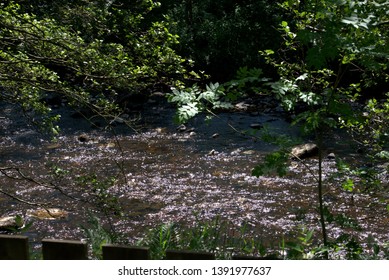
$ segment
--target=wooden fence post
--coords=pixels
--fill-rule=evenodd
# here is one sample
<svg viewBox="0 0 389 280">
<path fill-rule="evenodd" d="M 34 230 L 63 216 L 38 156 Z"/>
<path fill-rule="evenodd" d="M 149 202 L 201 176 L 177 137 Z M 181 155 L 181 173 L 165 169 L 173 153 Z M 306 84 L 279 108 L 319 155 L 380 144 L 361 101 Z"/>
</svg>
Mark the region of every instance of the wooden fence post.
<svg viewBox="0 0 389 280">
<path fill-rule="evenodd" d="M 148 260 L 149 258 L 149 252 L 148 248 L 144 247 L 138 247 L 126 246 L 116 245 L 106 244 L 108 245 L 103 245 L 102 249 L 103 255 L 103 260 Z"/>
<path fill-rule="evenodd" d="M 76 241 L 62 240 L 58 240 L 42 239 L 42 252 L 44 260 L 84 260 L 88 259 L 88 255 L 87 244 L 84 242 Z"/>
<path fill-rule="evenodd" d="M 28 260 L 29 256 L 28 237 L 24 236 L 8 235 L 0 235 L 0 260 Z"/>
<path fill-rule="evenodd" d="M 211 253 L 205 252 L 186 251 L 184 250 L 167 250 L 166 253 L 166 259 L 169 260 L 213 260 L 215 259 L 215 255 Z"/>
</svg>

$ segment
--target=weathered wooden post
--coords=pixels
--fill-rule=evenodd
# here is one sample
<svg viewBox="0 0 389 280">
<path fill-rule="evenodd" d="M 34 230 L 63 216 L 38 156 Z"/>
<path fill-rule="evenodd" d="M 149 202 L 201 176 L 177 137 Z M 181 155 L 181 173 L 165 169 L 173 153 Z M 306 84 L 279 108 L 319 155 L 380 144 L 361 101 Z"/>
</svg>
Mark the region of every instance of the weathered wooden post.
<svg viewBox="0 0 389 280">
<path fill-rule="evenodd" d="M 0 260 L 28 260 L 29 258 L 29 254 L 28 239 L 26 236 L 8 235 L 0 235 Z"/>
<path fill-rule="evenodd" d="M 166 259 L 169 260 L 213 260 L 215 259 L 215 255 L 211 253 L 205 252 L 186 251 L 184 250 L 167 250 L 166 253 Z"/>
<path fill-rule="evenodd" d="M 149 258 L 149 252 L 148 248 L 144 247 L 137 247 L 118 245 L 114 245 L 108 244 L 102 246 L 103 258 L 105 260 L 148 260 Z"/>
<path fill-rule="evenodd" d="M 78 241 L 62 240 L 58 240 L 42 239 L 42 252 L 44 260 L 84 260 L 88 259 L 88 255 L 87 244 L 84 242 Z"/>
</svg>

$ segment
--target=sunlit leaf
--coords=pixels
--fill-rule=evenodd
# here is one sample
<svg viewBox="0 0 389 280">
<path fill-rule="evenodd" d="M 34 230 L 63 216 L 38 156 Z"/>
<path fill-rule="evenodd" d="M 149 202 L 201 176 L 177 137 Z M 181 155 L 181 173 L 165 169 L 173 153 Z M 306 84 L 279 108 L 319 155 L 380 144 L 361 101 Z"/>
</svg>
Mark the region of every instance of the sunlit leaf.
<svg viewBox="0 0 389 280">
<path fill-rule="evenodd" d="M 352 179 L 348 178 L 347 180 L 346 178 L 346 181 L 342 183 L 342 188 L 346 191 L 353 191 L 354 189 L 354 181 Z"/>
</svg>

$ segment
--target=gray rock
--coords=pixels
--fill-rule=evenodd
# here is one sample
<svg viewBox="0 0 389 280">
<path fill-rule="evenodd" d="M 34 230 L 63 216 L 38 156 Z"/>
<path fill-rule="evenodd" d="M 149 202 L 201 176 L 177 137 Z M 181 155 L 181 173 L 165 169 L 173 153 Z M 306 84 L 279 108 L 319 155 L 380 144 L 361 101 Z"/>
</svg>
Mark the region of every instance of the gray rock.
<svg viewBox="0 0 389 280">
<path fill-rule="evenodd" d="M 77 139 L 79 142 L 84 143 L 88 142 L 92 139 L 86 134 L 82 134 L 78 136 Z"/>
<path fill-rule="evenodd" d="M 291 157 L 293 158 L 302 159 L 317 156 L 318 154 L 318 147 L 316 144 L 312 143 L 305 143 L 307 144 L 302 144 L 295 147 L 291 150 Z"/>
<path fill-rule="evenodd" d="M 166 127 L 159 127 L 155 129 L 155 132 L 158 134 L 166 134 L 168 132 L 168 128 Z"/>
<path fill-rule="evenodd" d="M 260 129 L 264 127 L 259 123 L 252 123 L 251 125 L 250 123 L 250 128 L 255 129 Z"/>
<path fill-rule="evenodd" d="M 241 103 L 237 103 L 235 106 L 235 109 L 242 111 L 244 111 L 248 110 L 248 109 L 250 106 L 251 105 L 245 102 L 239 102 Z"/>
<path fill-rule="evenodd" d="M 180 132 L 185 132 L 187 129 L 187 127 L 183 124 L 180 125 L 175 129 Z"/>
<path fill-rule="evenodd" d="M 247 155 L 253 155 L 257 152 L 254 150 L 247 150 L 242 152 L 244 153 L 242 154 Z"/>
<path fill-rule="evenodd" d="M 11 228 L 18 228 L 22 226 L 23 222 L 21 220 L 22 224 L 18 223 L 17 218 L 16 216 L 5 216 L 0 218 L 0 230 L 8 230 Z"/>
<path fill-rule="evenodd" d="M 162 92 L 160 92 L 156 91 L 158 92 L 153 92 L 151 95 L 151 96 L 156 97 L 165 97 L 165 94 Z"/>
<path fill-rule="evenodd" d="M 334 153 L 330 153 L 327 155 L 327 159 L 332 160 L 336 159 L 336 155 Z"/>
</svg>

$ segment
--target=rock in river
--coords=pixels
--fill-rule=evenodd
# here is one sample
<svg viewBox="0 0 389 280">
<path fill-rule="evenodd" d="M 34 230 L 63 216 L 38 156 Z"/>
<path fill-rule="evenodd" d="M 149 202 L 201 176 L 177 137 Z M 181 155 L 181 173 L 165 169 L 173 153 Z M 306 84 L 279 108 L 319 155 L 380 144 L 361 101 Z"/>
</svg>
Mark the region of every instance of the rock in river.
<svg viewBox="0 0 389 280">
<path fill-rule="evenodd" d="M 43 209 L 28 210 L 26 215 L 43 220 L 44 219 L 56 219 L 67 218 L 68 214 L 68 212 L 58 208 L 46 208 L 48 209 L 41 208 Z"/>
<path fill-rule="evenodd" d="M 305 143 L 307 144 L 302 144 L 294 147 L 291 151 L 291 154 L 292 158 L 302 159 L 315 156 L 318 155 L 318 147 L 316 144 L 312 143 Z"/>
<path fill-rule="evenodd" d="M 14 229 L 22 227 L 24 223 L 23 219 L 19 216 L 3 216 L 5 217 L 0 217 L 0 230 L 5 230 L 7 231 L 14 228 Z"/>
</svg>

